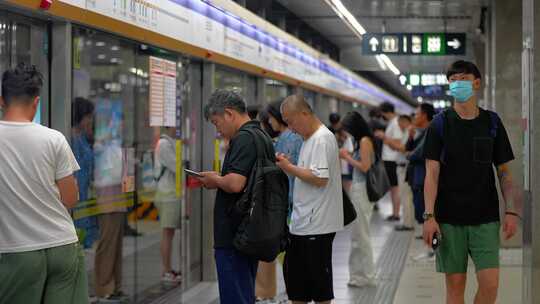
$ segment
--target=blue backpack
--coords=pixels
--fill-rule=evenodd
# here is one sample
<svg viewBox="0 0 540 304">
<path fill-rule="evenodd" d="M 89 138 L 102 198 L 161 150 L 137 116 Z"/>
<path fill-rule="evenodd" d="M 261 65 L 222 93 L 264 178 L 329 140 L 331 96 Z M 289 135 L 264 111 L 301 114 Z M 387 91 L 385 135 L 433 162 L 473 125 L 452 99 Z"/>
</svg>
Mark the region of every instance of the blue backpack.
<svg viewBox="0 0 540 304">
<path fill-rule="evenodd" d="M 444 133 L 445 128 L 444 126 L 447 119 L 447 115 L 448 109 L 436 115 L 433 119 L 432 123 L 435 129 L 443 142 L 443 146 L 440 159 L 441 164 L 445 164 L 446 155 L 445 142 L 444 144 L 445 135 L 445 131 Z M 497 113 L 493 112 L 494 111 L 484 110 L 488 112 L 490 119 L 490 126 L 489 130 L 491 138 L 495 139 L 497 136 L 500 119 Z M 479 110 L 482 111 L 482 109 Z"/>
</svg>

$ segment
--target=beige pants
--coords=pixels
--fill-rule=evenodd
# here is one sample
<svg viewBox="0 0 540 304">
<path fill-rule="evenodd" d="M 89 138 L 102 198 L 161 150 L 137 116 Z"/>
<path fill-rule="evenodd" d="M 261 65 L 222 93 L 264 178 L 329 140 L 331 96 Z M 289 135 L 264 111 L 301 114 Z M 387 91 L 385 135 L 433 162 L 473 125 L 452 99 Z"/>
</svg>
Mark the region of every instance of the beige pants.
<svg viewBox="0 0 540 304">
<path fill-rule="evenodd" d="M 268 299 L 276 297 L 277 293 L 276 263 L 275 261 L 268 263 L 260 261 L 258 265 L 256 280 L 255 293 L 257 298 L 264 299 Z"/>
<path fill-rule="evenodd" d="M 397 171 L 398 173 L 398 178 L 400 194 L 401 205 L 403 210 L 403 225 L 411 228 L 415 226 L 414 211 L 414 206 L 412 198 L 412 191 L 410 185 L 405 181 L 406 175 L 406 167 L 398 167 Z"/>
<path fill-rule="evenodd" d="M 124 225 L 124 221 L 125 213 L 121 212 L 110 213 L 98 215 L 98 221 L 100 232 L 100 239 L 98 240 L 95 258 L 95 292 L 98 297 L 103 297 L 112 294 L 121 290 L 122 274 L 122 260 Z"/>
</svg>

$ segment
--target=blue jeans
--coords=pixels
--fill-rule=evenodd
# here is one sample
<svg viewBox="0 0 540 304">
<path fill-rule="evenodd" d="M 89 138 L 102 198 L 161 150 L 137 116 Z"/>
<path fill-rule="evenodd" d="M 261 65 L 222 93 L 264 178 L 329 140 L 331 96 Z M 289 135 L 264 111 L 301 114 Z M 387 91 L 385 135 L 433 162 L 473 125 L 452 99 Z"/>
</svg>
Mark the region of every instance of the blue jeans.
<svg viewBox="0 0 540 304">
<path fill-rule="evenodd" d="M 251 304 L 255 303 L 255 280 L 257 271 L 258 261 L 243 255 L 234 249 L 227 249 L 221 248 L 215 250 L 215 256 L 218 278 L 220 297 L 220 304 Z"/>
<path fill-rule="evenodd" d="M 413 201 L 415 209 L 415 218 L 418 223 L 421 224 L 424 222 L 423 218 L 423 214 L 425 209 L 424 200 L 424 191 L 423 187 L 417 187 L 419 188 L 414 188 L 413 193 Z"/>
</svg>

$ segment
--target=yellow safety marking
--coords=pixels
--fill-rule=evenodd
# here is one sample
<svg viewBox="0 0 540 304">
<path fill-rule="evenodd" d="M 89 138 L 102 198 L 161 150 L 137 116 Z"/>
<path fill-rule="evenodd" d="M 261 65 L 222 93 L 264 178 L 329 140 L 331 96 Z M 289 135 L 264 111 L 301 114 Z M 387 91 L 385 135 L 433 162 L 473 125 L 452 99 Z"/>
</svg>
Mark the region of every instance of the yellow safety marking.
<svg viewBox="0 0 540 304">
<path fill-rule="evenodd" d="M 219 172 L 221 171 L 220 152 L 220 141 L 219 139 L 215 139 L 214 144 L 214 171 Z"/>
<path fill-rule="evenodd" d="M 104 210 L 108 210 L 118 208 L 129 207 L 133 206 L 134 200 L 134 192 L 124 193 L 116 195 L 112 195 L 104 197 L 100 197 L 100 200 L 104 203 L 97 203 L 96 199 L 87 200 L 82 202 L 77 203 L 76 207 L 73 210 L 73 219 L 76 220 L 86 217 L 94 216 L 103 213 Z M 142 191 L 138 193 L 138 200 L 139 204 L 150 203 L 154 201 L 155 191 Z"/>
<path fill-rule="evenodd" d="M 182 157 L 182 153 L 183 145 L 182 140 L 176 140 L 176 197 L 179 198 L 182 196 L 182 178 L 183 174 Z"/>
<path fill-rule="evenodd" d="M 121 208 L 125 208 L 133 206 L 134 201 L 135 200 L 131 199 L 126 201 L 121 201 L 108 204 L 96 204 L 95 206 L 86 208 L 79 210 L 75 210 L 73 213 L 73 219 L 76 220 L 84 218 L 101 214 L 107 210 Z"/>
</svg>

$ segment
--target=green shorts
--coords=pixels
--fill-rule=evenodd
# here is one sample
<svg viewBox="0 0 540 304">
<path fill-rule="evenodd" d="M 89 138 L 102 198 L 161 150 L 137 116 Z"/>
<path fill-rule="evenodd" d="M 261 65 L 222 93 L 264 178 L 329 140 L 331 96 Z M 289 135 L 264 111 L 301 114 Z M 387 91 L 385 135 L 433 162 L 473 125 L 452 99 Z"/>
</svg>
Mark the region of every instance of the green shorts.
<svg viewBox="0 0 540 304">
<path fill-rule="evenodd" d="M 466 273 L 468 265 L 468 257 L 470 256 L 475 266 L 476 272 L 486 269 L 499 268 L 500 230 L 500 222 L 492 222 L 490 223 L 475 225 L 462 225 L 440 224 L 440 227 L 442 236 L 440 246 L 436 251 L 436 266 L 437 272 L 446 273 Z"/>
<path fill-rule="evenodd" d="M 181 205 L 179 201 L 168 202 L 155 202 L 155 206 L 157 207 L 158 211 L 161 228 L 170 228 L 181 229 Z"/>
<path fill-rule="evenodd" d="M 0 253 L 0 304 L 70 304 L 74 303 L 84 304 L 89 302 L 86 266 L 82 249 L 78 243 L 40 250 L 16 253 Z"/>
</svg>

